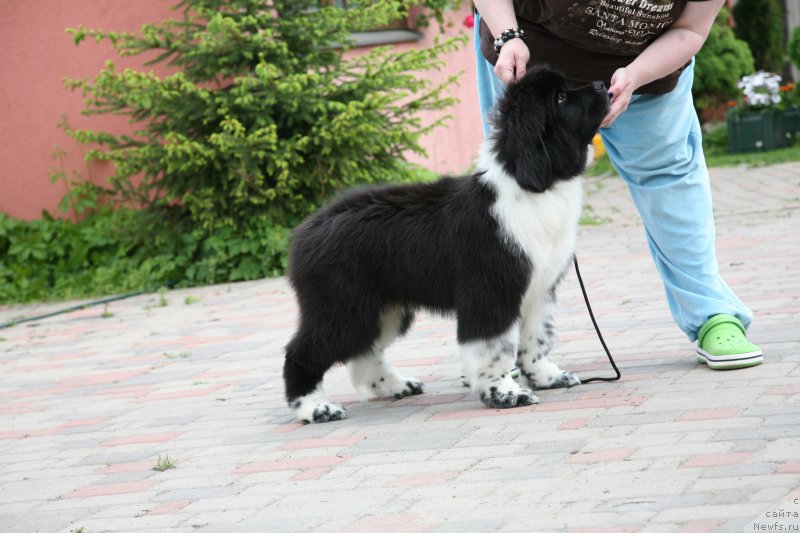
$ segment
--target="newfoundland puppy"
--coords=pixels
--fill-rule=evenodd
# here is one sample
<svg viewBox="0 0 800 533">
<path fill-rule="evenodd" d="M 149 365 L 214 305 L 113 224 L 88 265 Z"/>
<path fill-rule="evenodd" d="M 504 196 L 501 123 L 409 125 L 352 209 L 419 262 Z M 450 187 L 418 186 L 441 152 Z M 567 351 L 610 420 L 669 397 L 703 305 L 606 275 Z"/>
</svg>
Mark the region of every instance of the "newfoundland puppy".
<svg viewBox="0 0 800 533">
<path fill-rule="evenodd" d="M 345 418 L 345 408 L 327 398 L 322 388 L 323 376 L 332 365 L 346 362 L 353 385 L 375 397 L 402 397 L 423 392 L 421 381 L 402 375 L 384 359 L 384 348 L 410 328 L 417 309 L 456 314 L 457 338 L 466 378 L 486 407 L 507 408 L 538 403 L 532 390 L 520 386 L 508 371 L 517 365 L 526 384 L 535 389 L 573 386 L 581 382 L 574 373 L 561 370 L 546 358 L 554 340 L 553 317 L 556 285 L 573 260 L 582 194 L 580 175 L 586 167 L 588 147 L 610 105 L 603 82 L 571 90 L 562 75 L 546 68 L 535 68 L 507 89 L 494 111 L 492 135 L 482 145 L 474 174 L 463 177 L 445 177 L 431 183 L 360 188 L 346 193 L 305 220 L 294 232 L 288 277 L 296 293 L 300 311 L 299 329 L 286 348 L 284 379 L 288 404 L 300 421 L 323 422 Z"/>
</svg>

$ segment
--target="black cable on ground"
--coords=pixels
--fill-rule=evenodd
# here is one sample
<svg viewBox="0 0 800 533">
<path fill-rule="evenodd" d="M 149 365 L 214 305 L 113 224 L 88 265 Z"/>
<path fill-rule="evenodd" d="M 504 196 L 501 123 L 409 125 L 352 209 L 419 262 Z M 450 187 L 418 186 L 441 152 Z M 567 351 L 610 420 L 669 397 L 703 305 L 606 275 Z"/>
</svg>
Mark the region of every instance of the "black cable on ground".
<svg viewBox="0 0 800 533">
<path fill-rule="evenodd" d="M 149 290 L 136 291 L 89 302 L 46 314 L 33 317 L 27 317 L 0 324 L 0 329 L 5 329 L 23 323 L 36 321 L 84 309 L 86 308 L 104 304 L 158 291 L 162 288 L 170 288 L 174 286 L 175 282 L 170 282 Z"/>
</svg>

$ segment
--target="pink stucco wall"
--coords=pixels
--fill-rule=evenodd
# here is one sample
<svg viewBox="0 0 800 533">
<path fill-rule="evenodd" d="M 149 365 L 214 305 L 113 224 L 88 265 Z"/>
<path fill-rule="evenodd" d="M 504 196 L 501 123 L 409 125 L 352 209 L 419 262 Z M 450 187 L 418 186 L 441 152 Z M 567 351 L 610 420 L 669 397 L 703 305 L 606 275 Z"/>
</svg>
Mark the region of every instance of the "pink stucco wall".
<svg viewBox="0 0 800 533">
<path fill-rule="evenodd" d="M 464 6 L 458 11 L 449 14 L 448 19 L 451 23 L 445 35 L 466 35 L 470 38 L 464 47 L 446 58 L 447 67 L 442 71 L 427 75 L 432 81 L 438 81 L 454 74 L 459 74 L 458 85 L 452 88 L 450 94 L 458 99 L 459 103 L 449 110 L 448 114 L 453 117 L 446 127 L 436 130 L 423 143 L 428 152 L 428 158 L 408 157 L 413 161 L 441 173 L 463 173 L 469 170 L 477 154 L 477 149 L 482 138 L 482 128 L 477 103 L 477 91 L 474 72 L 475 64 L 471 35 L 473 30 L 464 26 L 462 22 L 471 12 L 471 2 L 463 2 Z M 429 46 L 438 35 L 438 30 L 426 32 L 424 39 L 409 46 Z"/>
<path fill-rule="evenodd" d="M 0 211 L 14 217 L 29 219 L 38 218 L 44 208 L 53 212 L 64 192 L 63 184 L 52 184 L 49 177 L 57 164 L 51 157 L 57 146 L 70 154 L 65 164 L 68 172 L 75 170 L 86 176 L 86 164 L 82 161 L 80 147 L 64 135 L 57 126 L 63 113 L 73 127 L 118 131 L 126 126 L 116 117 L 84 117 L 79 114 L 84 104 L 82 96 L 63 88 L 62 78 L 94 77 L 106 59 L 113 59 L 118 66 L 136 66 L 136 60 L 122 61 L 114 55 L 109 45 L 87 41 L 76 47 L 64 29 L 82 24 L 90 28 L 137 31 L 142 24 L 174 16 L 175 0 L 0 0 L 0 7 L 0 191 Z M 448 71 L 429 76 L 433 79 L 463 71 L 459 86 L 452 91 L 462 102 L 449 112 L 455 117 L 447 129 L 441 128 L 424 141 L 429 157 L 412 159 L 438 172 L 457 173 L 469 169 L 480 139 L 480 122 L 475 106 L 475 86 L 472 74 L 472 57 L 469 46 L 447 57 Z M 451 14 L 453 23 L 449 33 L 470 32 L 460 23 L 469 10 L 466 6 L 460 12 Z M 92 172 L 97 180 L 109 174 L 108 164 L 94 163 Z M 439 32 L 430 31 L 423 40 L 405 46 L 426 46 Z"/>
</svg>

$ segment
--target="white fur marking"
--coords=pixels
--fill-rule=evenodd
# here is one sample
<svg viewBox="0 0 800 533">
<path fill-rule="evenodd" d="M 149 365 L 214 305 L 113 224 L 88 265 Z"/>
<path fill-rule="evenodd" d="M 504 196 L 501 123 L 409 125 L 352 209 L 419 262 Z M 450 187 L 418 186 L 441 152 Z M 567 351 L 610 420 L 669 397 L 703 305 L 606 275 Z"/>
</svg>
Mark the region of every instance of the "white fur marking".
<svg viewBox="0 0 800 533">
<path fill-rule="evenodd" d="M 347 366 L 351 381 L 357 392 L 370 397 L 382 397 L 405 396 L 422 392 L 423 384 L 417 379 L 403 376 L 384 359 L 383 350 L 397 338 L 402 321 L 404 311 L 400 308 L 393 308 L 384 312 L 381 317 L 381 333 L 369 352 L 361 356 L 348 361 Z"/>
<path fill-rule="evenodd" d="M 578 226 L 582 207 L 582 182 L 579 177 L 558 181 L 544 193 L 529 192 L 521 188 L 515 179 L 506 172 L 495 156 L 490 143 L 484 143 L 481 147 L 477 168 L 484 171 L 480 179 L 495 191 L 497 198 L 492 208 L 492 214 L 499 224 L 502 236 L 511 247 L 524 255 L 533 264 L 532 277 L 523 299 L 521 314 L 525 339 L 521 347 L 526 353 L 519 367 L 528 375 L 534 376 L 533 385 L 545 388 L 558 384 L 572 386 L 581 382 L 575 374 L 562 371 L 545 357 L 551 348 L 553 338 L 546 335 L 544 323 L 553 308 L 549 292 L 555 285 L 575 252 Z M 538 340 L 541 336 L 547 343 L 539 348 Z"/>
<path fill-rule="evenodd" d="M 531 366 L 533 379 L 532 385 L 537 388 L 571 387 L 580 383 L 580 380 L 575 373 L 561 370 L 557 365 L 545 357 L 540 358 L 540 359 L 533 361 Z"/>
<path fill-rule="evenodd" d="M 339 404 L 328 400 L 321 384 L 310 393 L 296 400 L 292 403 L 293 409 L 296 416 L 299 421 L 310 422 L 315 422 L 314 417 L 315 413 L 324 412 L 327 406 L 329 414 L 336 419 L 345 418 L 346 414 L 344 408 Z"/>
<path fill-rule="evenodd" d="M 580 178 L 558 181 L 548 190 L 542 193 L 529 192 L 521 188 L 514 178 L 506 173 L 492 152 L 489 143 L 483 143 L 478 161 L 478 169 L 484 171 L 481 180 L 495 191 L 497 198 L 492 208 L 492 214 L 500 226 L 502 235 L 506 242 L 525 255 L 534 266 L 530 290 L 535 290 L 537 299 L 553 286 L 574 253 L 582 202 L 582 183 Z"/>
<path fill-rule="evenodd" d="M 538 403 L 538 398 L 529 390 L 520 388 L 509 372 L 515 361 L 517 348 L 519 341 L 519 326 L 515 323 L 508 331 L 496 338 L 469 342 L 460 345 L 461 355 L 464 374 L 468 379 L 473 391 L 479 394 L 483 402 L 488 405 L 493 402 L 502 403 L 506 401 L 510 402 L 503 407 L 512 407 L 517 405 L 517 397 L 526 396 L 530 398 L 530 403 Z M 496 407 L 501 405 L 492 405 Z"/>
<path fill-rule="evenodd" d="M 378 356 L 370 354 L 348 361 L 347 366 L 352 384 L 356 390 L 363 395 L 375 398 L 403 396 L 421 392 L 423 386 L 421 382 L 415 378 L 402 376 L 397 370 L 386 362 L 382 355 Z"/>
</svg>

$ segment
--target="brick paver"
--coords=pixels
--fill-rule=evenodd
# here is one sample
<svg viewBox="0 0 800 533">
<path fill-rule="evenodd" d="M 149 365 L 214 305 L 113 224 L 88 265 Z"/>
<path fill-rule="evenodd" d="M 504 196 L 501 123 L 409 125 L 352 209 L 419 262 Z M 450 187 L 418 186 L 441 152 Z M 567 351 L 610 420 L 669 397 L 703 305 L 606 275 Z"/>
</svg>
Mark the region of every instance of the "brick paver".
<svg viewBox="0 0 800 533">
<path fill-rule="evenodd" d="M 0 531 L 173 531 L 404 531 L 408 532 L 523 531 L 706 532 L 755 530 L 753 524 L 797 523 L 769 513 L 800 513 L 800 364 L 800 163 L 763 167 L 712 169 L 720 264 L 727 280 L 756 313 L 750 337 L 765 350 L 765 365 L 740 371 L 714 372 L 694 362 L 693 347 L 672 323 L 631 202 L 617 178 L 588 180 L 586 201 L 603 224 L 581 227 L 578 254 L 595 312 L 624 375 L 621 382 L 539 392 L 540 405 L 505 411 L 484 409 L 461 383 L 453 320 L 423 315 L 407 337 L 389 349 L 389 359 L 426 383 L 426 394 L 414 398 L 359 401 L 341 367 L 332 371 L 325 383 L 330 395 L 347 406 L 349 419 L 308 427 L 294 421 L 282 398 L 282 350 L 294 330 L 298 311 L 285 279 L 172 291 L 164 308 L 154 294 L 112 303 L 106 319 L 100 306 L 0 330 Z M 572 272 L 560 291 L 559 339 L 552 358 L 585 376 L 612 373 L 593 333 Z M 0 308 L 0 322 L 63 308 L 67 303 Z M 152 467 L 168 453 L 176 468 L 156 472 Z"/>
</svg>

